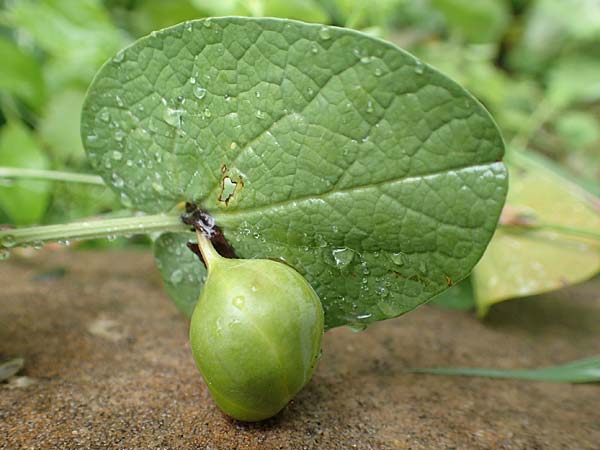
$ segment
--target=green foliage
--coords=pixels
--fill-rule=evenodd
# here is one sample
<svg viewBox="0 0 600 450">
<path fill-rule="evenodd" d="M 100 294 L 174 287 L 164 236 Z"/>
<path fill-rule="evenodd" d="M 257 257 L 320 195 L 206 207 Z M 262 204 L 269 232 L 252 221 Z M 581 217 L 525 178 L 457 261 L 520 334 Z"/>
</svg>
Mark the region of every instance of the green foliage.
<svg viewBox="0 0 600 450">
<path fill-rule="evenodd" d="M 49 199 L 49 183 L 41 181 L 24 180 L 11 182 L 8 186 L 0 186 L 0 207 L 10 218 L 13 223 L 20 225 L 38 223 L 46 211 Z M 2 128 L 0 134 L 0 166 L 16 167 L 36 169 L 44 169 L 48 167 L 48 160 L 36 141 L 27 128 L 18 122 L 12 122 Z"/>
<path fill-rule="evenodd" d="M 46 72 L 52 86 L 56 87 L 69 82 L 77 82 L 85 87 L 99 66 L 111 55 L 124 45 L 123 35 L 110 21 L 107 13 L 99 0 L 44 0 L 38 1 L 22 0 L 12 4 L 9 8 L 7 15 L 10 22 L 23 31 L 30 35 L 37 45 L 46 52 L 50 59 L 47 63 Z"/>
<path fill-rule="evenodd" d="M 41 69 L 39 64 L 33 56 L 27 53 L 5 38 L 0 37 L 0 60 L 4 62 L 0 74 L 0 89 L 14 95 L 33 109 L 39 110 L 43 104 L 45 99 L 45 92 Z"/>
<path fill-rule="evenodd" d="M 468 0 L 432 0 L 434 7 L 441 11 L 451 31 L 456 34 L 463 37 L 470 42 L 478 43 L 493 42 L 497 41 L 505 30 L 509 19 L 507 3 L 503 0 L 480 0 L 476 1 Z"/>
<path fill-rule="evenodd" d="M 327 327 L 375 321 L 405 313 L 466 276 L 480 256 L 494 230 L 506 188 L 501 135 L 485 110 L 458 85 L 394 46 L 351 31 L 283 20 L 226 18 L 191 22 L 153 34 L 123 51 L 101 69 L 88 92 L 82 115 L 82 133 L 90 161 L 106 182 L 138 208 L 149 212 L 167 211 L 182 200 L 193 201 L 211 214 L 241 258 L 281 258 L 309 279 L 324 303 Z M 227 184 L 236 188 L 227 195 Z M 162 263 L 163 275 L 169 261 Z"/>
</svg>

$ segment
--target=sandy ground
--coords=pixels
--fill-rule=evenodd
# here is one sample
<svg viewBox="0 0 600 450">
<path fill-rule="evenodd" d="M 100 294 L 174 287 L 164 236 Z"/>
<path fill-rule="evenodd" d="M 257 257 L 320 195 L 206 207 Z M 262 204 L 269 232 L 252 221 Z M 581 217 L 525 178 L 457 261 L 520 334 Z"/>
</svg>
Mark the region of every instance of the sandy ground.
<svg viewBox="0 0 600 450">
<path fill-rule="evenodd" d="M 325 334 L 324 354 L 313 380 L 279 416 L 264 423 L 248 425 L 230 420 L 215 407 L 193 363 L 187 339 L 187 324 L 164 294 L 149 252 L 110 252 L 40 251 L 32 258 L 13 257 L 0 263 L 0 357 L 23 356 L 27 362 L 19 376 L 0 386 L 0 448 L 15 449 L 75 448 L 264 449 L 596 449 L 600 448 L 600 385 L 572 385 L 409 374 L 406 367 L 452 366 L 530 367 L 557 363 L 600 353 L 600 279 L 543 297 L 507 302 L 493 309 L 487 321 L 481 323 L 471 314 L 424 307 L 403 317 L 380 323 L 359 334 L 343 328 Z"/>
</svg>

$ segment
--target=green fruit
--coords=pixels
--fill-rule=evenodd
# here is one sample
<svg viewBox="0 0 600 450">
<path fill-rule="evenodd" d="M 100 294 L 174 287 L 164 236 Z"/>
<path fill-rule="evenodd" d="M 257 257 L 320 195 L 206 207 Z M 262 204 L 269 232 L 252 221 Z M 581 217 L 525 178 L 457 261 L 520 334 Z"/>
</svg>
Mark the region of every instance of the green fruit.
<svg viewBox="0 0 600 450">
<path fill-rule="evenodd" d="M 311 378 L 319 357 L 324 323 L 323 311 L 319 298 L 306 280 L 295 270 L 281 263 L 269 260 L 251 260 L 227 259 L 218 255 L 206 238 L 199 234 L 200 248 L 208 268 L 207 278 L 191 319 L 190 338 L 193 355 L 200 371 L 215 401 L 226 414 L 243 421 L 257 421 L 269 418 L 278 413 Z"/>
</svg>

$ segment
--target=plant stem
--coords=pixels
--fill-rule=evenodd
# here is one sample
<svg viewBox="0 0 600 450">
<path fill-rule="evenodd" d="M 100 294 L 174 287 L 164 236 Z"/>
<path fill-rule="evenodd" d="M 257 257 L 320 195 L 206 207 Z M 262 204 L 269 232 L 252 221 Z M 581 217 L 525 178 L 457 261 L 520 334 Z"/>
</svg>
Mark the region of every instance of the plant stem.
<svg viewBox="0 0 600 450">
<path fill-rule="evenodd" d="M 215 261 L 222 258 L 214 248 L 212 244 L 208 238 L 200 231 L 196 231 L 198 242 L 198 246 L 202 255 L 204 261 L 209 271 Z"/>
<path fill-rule="evenodd" d="M 178 214 L 157 214 L 155 215 L 144 215 L 113 219 L 90 220 L 65 224 L 43 226 L 4 230 L 0 230 L 0 249 L 8 249 L 18 246 L 35 246 L 45 242 L 89 239 L 122 236 L 127 236 L 135 234 L 148 234 L 154 232 L 186 232 L 190 228 L 182 223 Z"/>
<path fill-rule="evenodd" d="M 105 184 L 101 177 L 93 175 L 58 171 L 36 169 L 32 169 L 9 167 L 4 167 L 0 166 L 0 178 L 21 178 L 58 181 L 80 183 L 105 186 Z"/>
</svg>

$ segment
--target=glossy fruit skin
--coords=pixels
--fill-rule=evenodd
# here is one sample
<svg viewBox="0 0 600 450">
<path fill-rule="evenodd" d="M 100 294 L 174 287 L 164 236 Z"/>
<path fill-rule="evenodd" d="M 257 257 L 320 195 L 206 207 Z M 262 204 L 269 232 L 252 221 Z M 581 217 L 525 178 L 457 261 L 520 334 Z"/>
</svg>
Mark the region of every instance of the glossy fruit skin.
<svg viewBox="0 0 600 450">
<path fill-rule="evenodd" d="M 311 378 L 320 355 L 324 321 L 322 305 L 317 295 L 307 281 L 291 267 L 271 260 L 246 260 L 221 258 L 210 267 L 204 287 L 191 319 L 190 338 L 194 359 L 215 401 L 225 413 L 236 419 L 244 421 L 260 421 L 276 415 Z"/>
</svg>

